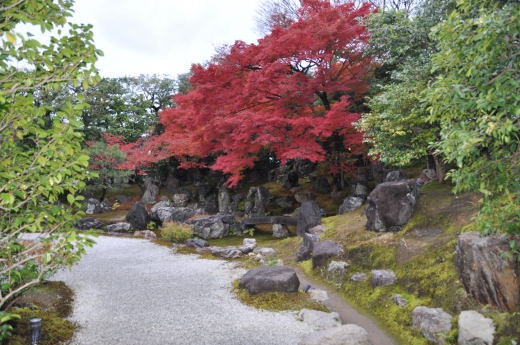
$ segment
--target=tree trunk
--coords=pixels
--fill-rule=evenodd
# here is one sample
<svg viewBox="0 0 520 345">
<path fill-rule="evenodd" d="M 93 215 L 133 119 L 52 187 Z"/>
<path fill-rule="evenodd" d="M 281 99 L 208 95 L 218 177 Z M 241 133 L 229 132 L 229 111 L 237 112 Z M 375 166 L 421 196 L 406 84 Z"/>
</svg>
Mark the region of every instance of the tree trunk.
<svg viewBox="0 0 520 345">
<path fill-rule="evenodd" d="M 98 199 L 101 201 L 103 201 L 105 197 L 107 192 L 107 188 L 103 188 L 101 194 L 100 198 Z"/>
<path fill-rule="evenodd" d="M 433 155 L 434 162 L 435 164 L 435 168 L 437 179 L 438 182 L 441 183 L 444 181 L 445 175 L 445 165 L 441 158 L 438 155 L 434 154 Z"/>
</svg>

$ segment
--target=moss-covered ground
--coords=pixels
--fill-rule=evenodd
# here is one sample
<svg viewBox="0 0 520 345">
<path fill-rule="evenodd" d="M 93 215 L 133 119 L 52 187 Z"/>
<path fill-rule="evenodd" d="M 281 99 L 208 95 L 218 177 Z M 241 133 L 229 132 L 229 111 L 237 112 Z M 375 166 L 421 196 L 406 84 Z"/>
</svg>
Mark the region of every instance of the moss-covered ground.
<svg viewBox="0 0 520 345">
<path fill-rule="evenodd" d="M 484 307 L 467 295 L 459 279 L 454 263 L 454 253 L 457 236 L 460 232 L 473 230 L 472 218 L 476 211 L 477 197 L 471 194 L 452 195 L 450 186 L 434 183 L 430 183 L 422 188 L 416 210 L 411 220 L 401 231 L 393 233 L 378 233 L 365 230 L 366 218 L 364 214 L 364 207 L 346 214 L 322 219 L 327 229 L 321 238 L 338 241 L 345 247 L 345 253 L 338 260 L 344 260 L 350 263 L 347 274 L 342 277 L 328 275 L 325 269 L 313 270 L 310 261 L 299 264 L 305 272 L 342 295 L 348 302 L 379 320 L 384 327 L 405 345 L 428 345 L 428 341 L 416 330 L 411 329 L 412 322 L 411 312 L 417 306 L 439 307 L 454 316 L 453 329 L 447 337 L 447 344 L 457 344 L 456 316 L 462 311 L 471 309 L 480 310 Z M 509 345 L 514 336 L 520 334 L 520 313 L 506 314 L 491 310 L 484 315 L 494 319 L 497 329 L 496 344 Z M 369 281 L 352 282 L 349 277 L 356 272 L 370 273 L 371 269 L 393 269 L 399 279 L 391 286 L 372 288 Z M 273 246 L 283 254 L 294 252 L 300 242 L 294 238 L 289 238 Z M 408 306 L 398 307 L 391 298 L 396 292 L 408 300 Z M 293 254 L 289 254 L 283 259 L 288 263 L 295 263 Z"/>
<path fill-rule="evenodd" d="M 33 318 L 42 318 L 42 337 L 38 345 L 58 345 L 67 344 L 72 337 L 77 327 L 77 325 L 65 319 L 72 312 L 73 293 L 63 282 L 45 282 L 25 292 L 14 304 L 15 305 L 10 312 L 20 315 L 21 319 L 15 319 L 13 323 L 14 329 L 11 337 L 7 340 L 6 345 L 25 345 L 31 343 L 31 332 L 29 320 Z"/>
</svg>

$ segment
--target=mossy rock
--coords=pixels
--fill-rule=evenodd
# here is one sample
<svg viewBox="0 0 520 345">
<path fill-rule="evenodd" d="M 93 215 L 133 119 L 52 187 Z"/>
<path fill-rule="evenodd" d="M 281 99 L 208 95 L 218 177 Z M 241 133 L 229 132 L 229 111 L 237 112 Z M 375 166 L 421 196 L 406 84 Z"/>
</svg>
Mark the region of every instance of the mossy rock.
<svg viewBox="0 0 520 345">
<path fill-rule="evenodd" d="M 271 292 L 254 295 L 250 295 L 247 290 L 238 288 L 239 280 L 235 280 L 233 283 L 233 290 L 240 302 L 258 309 L 262 309 L 270 311 L 279 311 L 292 310 L 311 309 L 318 310 L 327 312 L 328 310 L 321 304 L 312 300 L 307 293 L 301 291 L 295 292 Z"/>
</svg>

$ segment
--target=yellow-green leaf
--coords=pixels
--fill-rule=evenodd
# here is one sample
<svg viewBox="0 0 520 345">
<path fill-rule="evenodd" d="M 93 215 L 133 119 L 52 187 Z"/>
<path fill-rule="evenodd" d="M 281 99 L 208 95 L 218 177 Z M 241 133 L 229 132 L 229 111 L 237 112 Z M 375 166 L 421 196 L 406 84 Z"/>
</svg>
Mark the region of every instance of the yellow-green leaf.
<svg viewBox="0 0 520 345">
<path fill-rule="evenodd" d="M 9 32 L 6 33 L 7 39 L 8 41 L 13 44 L 16 44 L 17 40 L 15 35 L 14 35 Z"/>
</svg>

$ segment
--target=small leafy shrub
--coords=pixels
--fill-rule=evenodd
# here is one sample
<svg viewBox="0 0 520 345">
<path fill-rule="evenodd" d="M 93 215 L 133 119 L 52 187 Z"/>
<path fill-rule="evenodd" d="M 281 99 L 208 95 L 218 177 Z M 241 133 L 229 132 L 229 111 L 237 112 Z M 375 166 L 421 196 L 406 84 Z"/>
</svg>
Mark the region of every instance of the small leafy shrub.
<svg viewBox="0 0 520 345">
<path fill-rule="evenodd" d="M 192 237 L 193 235 L 192 227 L 189 225 L 182 224 L 174 222 L 166 222 L 161 228 L 161 235 L 163 238 L 173 242 L 183 242 Z"/>
</svg>

